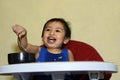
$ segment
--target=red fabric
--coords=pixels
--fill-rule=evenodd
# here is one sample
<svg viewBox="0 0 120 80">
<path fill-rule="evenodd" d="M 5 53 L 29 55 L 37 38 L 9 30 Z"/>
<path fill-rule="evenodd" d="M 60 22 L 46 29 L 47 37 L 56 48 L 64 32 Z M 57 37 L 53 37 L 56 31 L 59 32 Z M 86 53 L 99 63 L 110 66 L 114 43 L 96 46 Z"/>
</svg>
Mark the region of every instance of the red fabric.
<svg viewBox="0 0 120 80">
<path fill-rule="evenodd" d="M 65 47 L 71 50 L 73 54 L 75 62 L 76 61 L 104 61 L 97 51 L 96 50 L 96 49 L 91 46 L 90 45 L 83 42 L 72 40 L 71 40 L 68 42 L 69 43 L 65 45 Z M 105 72 L 104 76 L 104 79 L 102 80 L 110 80 L 111 74 L 107 74 Z M 88 77 L 85 78 L 85 76 L 80 76 L 80 80 L 88 80 Z"/>
<path fill-rule="evenodd" d="M 64 46 L 67 48 L 71 50 L 74 56 L 75 61 L 103 61 L 102 57 L 101 57 L 97 51 L 91 46 L 83 42 L 78 41 L 70 40 L 68 44 Z"/>
</svg>

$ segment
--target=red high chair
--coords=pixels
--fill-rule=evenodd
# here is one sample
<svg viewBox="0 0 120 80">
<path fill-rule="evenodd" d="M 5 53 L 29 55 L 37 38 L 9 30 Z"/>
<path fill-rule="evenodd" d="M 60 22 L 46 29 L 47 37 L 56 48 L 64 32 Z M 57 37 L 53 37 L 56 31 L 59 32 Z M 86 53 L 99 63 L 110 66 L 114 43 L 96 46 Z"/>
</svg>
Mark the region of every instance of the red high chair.
<svg viewBox="0 0 120 80">
<path fill-rule="evenodd" d="M 83 42 L 72 40 L 71 39 L 68 43 L 68 44 L 65 45 L 65 47 L 71 50 L 73 54 L 75 62 L 76 61 L 104 61 L 97 51 L 96 50 L 96 49 L 91 46 L 90 45 Z M 111 74 L 106 74 L 105 72 L 104 77 L 104 79 L 102 80 L 110 80 Z M 85 77 L 89 77 L 87 75 L 78 76 L 80 77 L 80 80 L 87 80 L 89 79 Z"/>
</svg>

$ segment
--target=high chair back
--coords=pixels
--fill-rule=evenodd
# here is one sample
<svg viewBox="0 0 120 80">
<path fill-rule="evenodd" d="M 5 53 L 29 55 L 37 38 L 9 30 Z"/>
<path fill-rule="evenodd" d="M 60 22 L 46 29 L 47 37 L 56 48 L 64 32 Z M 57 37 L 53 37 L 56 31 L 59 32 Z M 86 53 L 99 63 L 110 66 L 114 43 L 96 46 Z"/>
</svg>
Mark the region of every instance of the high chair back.
<svg viewBox="0 0 120 80">
<path fill-rule="evenodd" d="M 73 54 L 75 62 L 76 61 L 103 61 L 103 59 L 102 58 L 96 50 L 96 49 L 91 46 L 88 44 L 83 42 L 72 40 L 71 39 L 68 43 L 68 44 L 65 45 L 65 47 L 71 50 Z"/>
</svg>

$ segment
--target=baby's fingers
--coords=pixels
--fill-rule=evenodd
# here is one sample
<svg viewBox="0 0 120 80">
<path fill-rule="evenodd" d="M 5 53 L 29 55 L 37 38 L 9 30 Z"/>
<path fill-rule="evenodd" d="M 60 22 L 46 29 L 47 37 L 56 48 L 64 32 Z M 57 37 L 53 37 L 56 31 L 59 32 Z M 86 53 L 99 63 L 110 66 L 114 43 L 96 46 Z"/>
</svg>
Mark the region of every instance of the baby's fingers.
<svg viewBox="0 0 120 80">
<path fill-rule="evenodd" d="M 26 35 L 25 31 L 22 31 L 17 34 L 19 38 L 21 38 L 25 36 Z"/>
<path fill-rule="evenodd" d="M 24 32 L 27 30 L 24 30 L 26 29 L 21 26 L 16 24 L 17 25 L 13 25 L 12 28 L 14 32 L 18 35 L 22 33 L 23 34 L 22 32 L 26 33 Z"/>
<path fill-rule="evenodd" d="M 12 29 L 16 34 L 19 33 L 19 29 L 20 31 L 19 26 L 19 25 L 16 24 L 12 26 Z"/>
</svg>

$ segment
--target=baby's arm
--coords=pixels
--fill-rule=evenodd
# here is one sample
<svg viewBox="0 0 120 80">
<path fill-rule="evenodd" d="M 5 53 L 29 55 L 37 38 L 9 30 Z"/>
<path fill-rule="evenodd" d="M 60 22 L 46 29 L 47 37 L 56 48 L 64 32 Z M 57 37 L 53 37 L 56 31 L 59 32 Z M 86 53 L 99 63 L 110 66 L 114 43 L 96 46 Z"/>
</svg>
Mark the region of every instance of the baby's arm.
<svg viewBox="0 0 120 80">
<path fill-rule="evenodd" d="M 27 38 L 27 30 L 23 27 L 19 25 L 14 25 L 12 28 L 13 30 L 16 34 L 18 38 L 18 45 L 21 50 L 25 52 L 31 53 L 35 53 L 35 54 L 39 53 L 39 51 L 40 47 L 35 45 L 29 44 Z"/>
<path fill-rule="evenodd" d="M 69 50 L 68 49 L 69 57 L 69 61 L 74 61 L 74 57 L 72 52 Z"/>
</svg>

